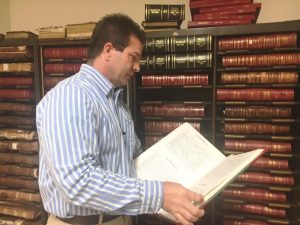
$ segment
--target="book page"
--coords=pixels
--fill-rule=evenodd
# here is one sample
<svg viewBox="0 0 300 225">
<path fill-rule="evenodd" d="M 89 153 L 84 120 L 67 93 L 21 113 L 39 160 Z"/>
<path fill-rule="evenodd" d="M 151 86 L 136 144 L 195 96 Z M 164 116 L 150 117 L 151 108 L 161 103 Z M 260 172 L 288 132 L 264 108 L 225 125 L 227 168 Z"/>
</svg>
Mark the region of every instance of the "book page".
<svg viewBox="0 0 300 225">
<path fill-rule="evenodd" d="M 140 155 L 135 161 L 135 165 L 138 177 L 141 178 L 165 181 L 171 181 L 180 183 L 184 186 L 189 187 L 195 178 L 194 171 L 201 171 L 201 174 L 197 173 L 197 178 L 205 175 L 212 168 L 222 161 L 226 157 L 210 143 L 196 130 L 188 123 L 185 123 L 180 126 Z"/>
</svg>

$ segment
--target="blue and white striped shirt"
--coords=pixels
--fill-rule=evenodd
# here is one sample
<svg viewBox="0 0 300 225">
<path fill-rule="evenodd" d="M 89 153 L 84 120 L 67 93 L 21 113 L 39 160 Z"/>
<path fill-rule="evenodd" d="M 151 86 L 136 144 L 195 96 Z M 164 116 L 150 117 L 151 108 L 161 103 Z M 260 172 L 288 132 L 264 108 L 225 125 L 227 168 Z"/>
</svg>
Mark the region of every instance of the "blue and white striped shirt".
<svg viewBox="0 0 300 225">
<path fill-rule="evenodd" d="M 36 119 L 40 145 L 39 185 L 43 203 L 46 211 L 60 217 L 70 217 L 76 215 L 92 215 L 101 213 L 134 215 L 144 213 L 155 213 L 162 207 L 163 187 L 161 182 L 137 179 L 132 160 L 141 152 L 140 143 L 135 133 L 132 119 L 127 107 L 120 99 L 120 90 L 115 91 L 111 83 L 91 66 L 83 64 L 79 72 L 73 76 L 61 82 L 47 94 L 37 106 Z"/>
</svg>

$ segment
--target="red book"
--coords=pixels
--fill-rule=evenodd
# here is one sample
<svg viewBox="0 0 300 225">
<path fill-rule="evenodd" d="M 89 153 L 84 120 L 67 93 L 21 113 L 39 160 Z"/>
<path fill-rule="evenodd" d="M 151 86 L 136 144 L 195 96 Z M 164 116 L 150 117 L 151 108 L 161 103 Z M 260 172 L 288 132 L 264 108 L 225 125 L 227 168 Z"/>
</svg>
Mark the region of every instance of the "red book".
<svg viewBox="0 0 300 225">
<path fill-rule="evenodd" d="M 67 64 L 68 63 L 61 63 L 57 64 L 46 64 L 45 67 L 45 72 L 48 73 L 76 73 L 80 70 L 81 64 L 79 63 L 74 63 L 76 64 L 71 63 Z"/>
<path fill-rule="evenodd" d="M 251 20 L 247 19 L 237 19 L 235 20 L 204 20 L 192 21 L 188 21 L 188 28 L 195 28 L 206 27 L 223 26 L 236 25 L 247 24 L 251 24 Z"/>
<path fill-rule="evenodd" d="M 255 22 L 256 20 L 256 16 L 254 15 L 247 15 L 249 14 L 241 15 L 218 15 L 214 16 L 204 15 L 200 13 L 201 14 L 197 14 L 193 15 L 193 20 L 196 21 L 201 20 L 199 21 L 212 20 L 242 20 L 240 19 L 246 20 L 250 20 L 251 22 Z"/>
<path fill-rule="evenodd" d="M 43 54 L 43 55 L 45 58 L 58 59 L 86 59 L 87 57 L 87 47 L 64 47 L 62 48 L 45 48 Z"/>
<path fill-rule="evenodd" d="M 261 8 L 261 3 L 255 3 L 251 4 L 247 4 L 233 5 L 217 6 L 213 7 L 201 8 L 197 9 L 198 13 L 202 13 L 200 14 L 206 13 L 210 13 L 221 12 L 229 10 L 237 10 L 251 8 L 255 7 L 257 8 Z"/>
<path fill-rule="evenodd" d="M 202 8 L 218 6 L 234 5 L 243 4 L 249 4 L 253 2 L 253 0 L 234 0 L 230 1 L 213 1 L 209 2 L 197 1 L 192 1 L 189 3 L 189 7 L 192 9 L 193 8 Z"/>
</svg>

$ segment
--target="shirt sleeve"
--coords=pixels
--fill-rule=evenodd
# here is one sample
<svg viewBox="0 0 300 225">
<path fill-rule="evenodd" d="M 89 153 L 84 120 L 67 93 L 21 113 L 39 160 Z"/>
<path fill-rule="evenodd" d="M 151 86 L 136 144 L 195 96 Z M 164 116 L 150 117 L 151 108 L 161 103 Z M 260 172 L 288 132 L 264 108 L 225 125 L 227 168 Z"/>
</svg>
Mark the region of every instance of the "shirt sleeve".
<svg viewBox="0 0 300 225">
<path fill-rule="evenodd" d="M 163 186 L 162 182 L 156 181 L 152 181 L 126 177 L 119 174 L 115 174 L 102 168 L 99 162 L 99 149 L 97 149 L 97 144 L 98 138 L 94 105 L 86 92 L 75 86 L 71 85 L 66 85 L 64 89 L 59 92 L 54 92 L 48 103 L 40 116 L 41 119 L 40 124 L 39 134 L 46 157 L 46 166 L 49 170 L 56 188 L 57 188 L 65 201 L 71 204 L 112 214 L 123 214 L 134 215 L 144 213 L 155 213 L 162 207 L 163 191 Z"/>
</svg>

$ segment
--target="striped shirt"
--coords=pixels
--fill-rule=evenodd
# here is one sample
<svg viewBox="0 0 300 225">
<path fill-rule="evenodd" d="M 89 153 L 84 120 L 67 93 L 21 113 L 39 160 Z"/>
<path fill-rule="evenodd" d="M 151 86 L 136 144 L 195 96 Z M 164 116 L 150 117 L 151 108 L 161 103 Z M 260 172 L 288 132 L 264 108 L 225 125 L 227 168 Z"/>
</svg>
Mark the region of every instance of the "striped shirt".
<svg viewBox="0 0 300 225">
<path fill-rule="evenodd" d="M 162 207 L 163 187 L 161 182 L 137 179 L 134 167 L 133 160 L 141 152 L 140 143 L 135 133 L 132 119 L 127 106 L 120 100 L 120 94 L 122 90 L 114 88 L 109 81 L 91 66 L 83 64 L 79 72 L 73 76 L 61 82 L 47 94 L 37 106 L 36 120 L 40 146 L 39 186 L 43 204 L 47 212 L 60 217 L 70 217 L 76 215 L 96 215 L 101 213 L 134 215 L 144 213 L 155 213 Z"/>
</svg>

